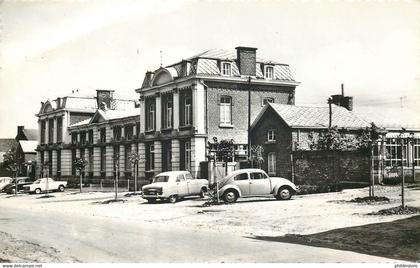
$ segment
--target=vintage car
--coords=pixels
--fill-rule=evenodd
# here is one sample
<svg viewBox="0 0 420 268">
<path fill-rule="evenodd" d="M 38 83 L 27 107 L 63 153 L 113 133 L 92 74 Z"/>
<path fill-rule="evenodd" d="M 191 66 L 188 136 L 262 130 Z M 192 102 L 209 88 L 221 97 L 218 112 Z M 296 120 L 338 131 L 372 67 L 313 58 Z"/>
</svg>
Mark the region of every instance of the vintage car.
<svg viewBox="0 0 420 268">
<path fill-rule="evenodd" d="M 0 190 L 1 192 L 4 188 L 5 187 L 13 180 L 11 177 L 0 177 Z"/>
<path fill-rule="evenodd" d="M 12 194 L 16 193 L 16 188 L 18 193 L 19 192 L 23 191 L 23 187 L 26 185 L 32 184 L 33 182 L 33 180 L 31 178 L 27 177 L 19 177 L 17 178 L 12 180 L 11 183 L 10 183 L 3 188 L 2 192 L 4 192 L 8 194 Z"/>
<path fill-rule="evenodd" d="M 297 192 L 297 187 L 290 181 L 286 179 L 278 177 L 269 177 L 262 169 L 241 169 L 228 174 L 225 178 L 220 181 L 218 185 L 219 191 L 219 195 L 225 202 L 230 203 L 236 202 L 239 197 L 243 197 L 264 196 L 271 195 L 280 200 L 287 200 L 291 198 L 291 196 Z"/>
<path fill-rule="evenodd" d="M 194 179 L 191 174 L 187 171 L 171 171 L 161 173 L 155 176 L 151 184 L 146 185 L 142 187 L 142 197 L 151 203 L 155 202 L 158 199 L 162 199 L 167 200 L 172 203 L 175 203 L 178 199 L 189 196 L 199 196 L 204 197 L 205 192 L 207 192 L 208 188 L 208 181 L 204 179 Z"/>
<path fill-rule="evenodd" d="M 40 178 L 31 184 L 23 186 L 24 192 L 39 194 L 42 192 L 49 191 L 58 191 L 63 192 L 66 186 L 67 186 L 67 182 L 65 181 L 55 181 L 54 179 L 50 178 Z"/>
</svg>

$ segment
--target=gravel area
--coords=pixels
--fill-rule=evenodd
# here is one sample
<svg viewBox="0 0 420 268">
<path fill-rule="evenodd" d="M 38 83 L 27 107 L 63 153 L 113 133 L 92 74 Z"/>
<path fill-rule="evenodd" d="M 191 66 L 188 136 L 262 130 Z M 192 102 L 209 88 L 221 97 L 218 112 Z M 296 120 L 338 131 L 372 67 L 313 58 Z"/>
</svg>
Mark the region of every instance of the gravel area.
<svg viewBox="0 0 420 268">
<path fill-rule="evenodd" d="M 128 192 L 121 192 L 119 196 L 126 202 L 103 202 L 114 198 L 113 193 L 67 191 L 63 193 L 54 193 L 55 198 L 40 199 L 35 195 L 21 195 L 17 198 L 10 198 L 6 195 L 0 193 L 0 206 L 13 207 L 17 209 L 36 211 L 53 211 L 59 214 L 78 214 L 95 217 L 110 218 L 118 218 L 139 223 L 143 222 L 170 223 L 194 229 L 211 229 L 217 231 L 226 231 L 243 235 L 266 235 L 309 234 L 321 232 L 339 228 L 355 226 L 379 222 L 386 222 L 404 218 L 410 215 L 394 215 L 388 216 L 367 214 L 394 207 L 400 205 L 400 186 L 375 186 L 375 195 L 388 197 L 390 202 L 381 202 L 372 204 L 347 202 L 353 199 L 368 196 L 368 188 L 345 190 L 341 192 L 295 196 L 289 201 L 278 201 L 273 198 L 255 198 L 239 199 L 236 204 L 203 207 L 205 199 L 194 198 L 183 200 L 175 204 L 163 203 L 150 204 L 138 195 L 123 197 Z M 418 191 L 406 188 L 406 204 L 413 207 L 420 207 L 420 197 Z"/>
</svg>

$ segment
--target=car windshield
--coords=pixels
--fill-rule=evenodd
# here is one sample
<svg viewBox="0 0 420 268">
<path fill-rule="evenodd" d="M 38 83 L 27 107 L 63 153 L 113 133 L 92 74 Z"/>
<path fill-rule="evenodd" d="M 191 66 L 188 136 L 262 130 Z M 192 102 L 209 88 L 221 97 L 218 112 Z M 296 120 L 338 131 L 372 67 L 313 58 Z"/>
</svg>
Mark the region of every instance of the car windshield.
<svg viewBox="0 0 420 268">
<path fill-rule="evenodd" d="M 168 182 L 169 178 L 169 176 L 156 176 L 153 181 L 154 183 L 161 182 Z"/>
<path fill-rule="evenodd" d="M 34 184 L 40 183 L 41 181 L 41 179 L 37 179 L 39 180 L 34 181 Z"/>
</svg>

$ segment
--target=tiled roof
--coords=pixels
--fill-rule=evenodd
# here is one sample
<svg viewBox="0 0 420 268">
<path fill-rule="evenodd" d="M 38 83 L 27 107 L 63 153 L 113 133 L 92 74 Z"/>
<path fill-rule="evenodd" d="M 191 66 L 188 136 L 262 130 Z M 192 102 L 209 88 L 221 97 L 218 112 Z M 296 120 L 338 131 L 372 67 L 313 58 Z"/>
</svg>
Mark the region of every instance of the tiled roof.
<svg viewBox="0 0 420 268">
<path fill-rule="evenodd" d="M 37 140 L 38 138 L 38 130 L 36 129 L 23 129 L 23 131 L 28 141 L 29 140 Z"/>
<path fill-rule="evenodd" d="M 23 140 L 19 142 L 23 152 L 26 153 L 36 153 L 36 151 L 35 150 L 38 144 L 38 141 L 30 140 L 27 141 Z"/>
<path fill-rule="evenodd" d="M 285 121 L 287 125 L 293 128 L 327 128 L 329 124 L 329 106 L 308 106 L 290 105 L 271 103 L 268 105 L 271 106 L 278 115 Z M 369 123 L 368 123 L 343 107 L 332 105 L 332 126 L 336 126 L 339 128 L 360 128 L 369 127 Z"/>
<path fill-rule="evenodd" d="M 400 108 L 378 107 L 358 107 L 357 105 L 354 109 L 355 114 L 362 118 L 368 122 L 373 122 L 376 126 L 390 130 L 400 130 L 404 128 L 408 130 L 420 130 L 420 110 L 415 110 L 411 108 Z"/>
</svg>

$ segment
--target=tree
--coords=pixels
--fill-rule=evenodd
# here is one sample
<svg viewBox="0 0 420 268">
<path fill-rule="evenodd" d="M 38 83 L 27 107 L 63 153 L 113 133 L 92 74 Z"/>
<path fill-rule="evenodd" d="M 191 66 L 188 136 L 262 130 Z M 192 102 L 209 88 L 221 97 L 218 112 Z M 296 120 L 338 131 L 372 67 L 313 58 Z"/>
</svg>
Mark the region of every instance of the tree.
<svg viewBox="0 0 420 268">
<path fill-rule="evenodd" d="M 135 152 L 131 152 L 129 156 L 128 155 L 129 160 L 131 163 L 133 168 L 134 176 L 134 184 L 135 182 L 134 189 L 134 193 L 136 193 L 137 189 L 137 171 L 138 163 L 140 159 L 139 155 Z"/>
<path fill-rule="evenodd" d="M 23 162 L 23 160 L 19 155 L 17 151 L 17 147 L 18 146 L 14 145 L 3 155 L 3 163 L 6 167 L 7 170 L 11 172 L 12 176 L 15 180 L 15 194 L 17 194 L 17 176 L 19 172 L 19 168 Z"/>
<path fill-rule="evenodd" d="M 214 143 L 212 144 L 215 149 L 215 157 L 217 161 L 224 162 L 225 164 L 225 170 L 227 175 L 228 169 L 228 162 L 232 162 L 234 158 L 234 151 L 235 153 L 234 146 L 234 140 L 232 139 L 228 140 L 224 140 L 218 141 L 217 137 L 213 137 L 213 139 Z"/>
<path fill-rule="evenodd" d="M 225 166 L 225 172 L 227 176 L 228 170 L 228 162 L 232 162 L 234 159 L 234 155 L 235 151 L 234 146 L 234 140 L 232 139 L 228 140 L 224 140 L 218 141 L 217 137 L 213 137 L 213 142 L 212 144 L 209 140 L 208 142 L 208 146 L 210 149 L 214 154 L 214 161 L 217 161 L 224 162 Z M 219 188 L 218 184 L 218 180 L 216 178 L 215 193 L 213 193 L 209 192 L 212 198 L 212 202 L 219 202 L 219 196 L 218 192 Z"/>
<path fill-rule="evenodd" d="M 119 200 L 118 199 L 118 189 L 119 171 L 119 154 L 115 154 L 113 158 L 114 159 L 114 163 L 115 181 L 114 183 L 115 187 L 114 186 L 115 193 L 115 201 Z"/>
<path fill-rule="evenodd" d="M 73 163 L 75 167 L 75 169 L 79 171 L 80 181 L 80 193 L 82 193 L 83 181 L 83 174 L 88 163 L 85 159 L 80 158 L 76 158 Z"/>
<path fill-rule="evenodd" d="M 264 151 L 264 147 L 260 145 L 252 145 L 251 148 L 251 157 L 250 162 L 251 160 L 251 166 L 254 167 L 254 163 L 256 163 L 257 167 L 260 168 L 261 168 L 261 166 L 264 161 L 263 153 Z"/>
</svg>

